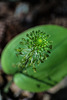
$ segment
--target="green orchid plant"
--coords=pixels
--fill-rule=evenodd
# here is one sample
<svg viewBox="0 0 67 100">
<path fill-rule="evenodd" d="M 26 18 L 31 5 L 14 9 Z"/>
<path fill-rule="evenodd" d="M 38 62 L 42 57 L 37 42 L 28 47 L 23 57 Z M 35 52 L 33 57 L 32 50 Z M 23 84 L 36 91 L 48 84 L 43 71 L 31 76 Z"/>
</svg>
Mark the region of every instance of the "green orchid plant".
<svg viewBox="0 0 67 100">
<path fill-rule="evenodd" d="M 5 73 L 13 75 L 13 80 L 18 87 L 24 90 L 27 90 L 31 92 L 39 92 L 47 90 L 52 87 L 54 86 L 62 80 L 67 74 L 67 29 L 59 26 L 53 25 L 40 25 L 42 26 L 37 26 L 27 30 L 24 32 L 15 37 L 11 42 L 7 44 L 7 45 L 3 51 L 1 58 L 1 64 L 3 69 Z"/>
</svg>

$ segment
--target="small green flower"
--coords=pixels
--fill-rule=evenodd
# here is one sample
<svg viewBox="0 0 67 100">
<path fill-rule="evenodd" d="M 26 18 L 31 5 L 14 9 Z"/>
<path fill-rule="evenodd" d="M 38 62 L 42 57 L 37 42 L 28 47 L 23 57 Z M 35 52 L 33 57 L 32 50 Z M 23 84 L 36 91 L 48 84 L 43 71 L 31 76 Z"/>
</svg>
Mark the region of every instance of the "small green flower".
<svg viewBox="0 0 67 100">
<path fill-rule="evenodd" d="M 17 49 L 16 50 L 17 53 L 15 53 L 19 56 L 22 56 L 22 58 L 20 62 L 22 66 L 22 71 L 23 70 L 26 70 L 26 68 L 31 67 L 33 68 L 34 72 L 36 72 L 36 66 L 39 65 L 39 64 L 44 62 L 47 58 L 47 56 L 48 58 L 50 53 L 51 53 L 52 46 L 52 42 L 48 40 L 49 36 L 49 34 L 48 36 L 45 32 L 41 32 L 40 30 L 36 31 L 32 31 L 30 34 L 26 34 L 27 38 L 25 39 L 26 38 L 22 38 L 22 42 L 21 40 L 20 44 L 25 46 L 25 48 L 22 48 L 20 47 Z M 17 65 L 20 67 L 21 67 L 21 66 Z"/>
</svg>

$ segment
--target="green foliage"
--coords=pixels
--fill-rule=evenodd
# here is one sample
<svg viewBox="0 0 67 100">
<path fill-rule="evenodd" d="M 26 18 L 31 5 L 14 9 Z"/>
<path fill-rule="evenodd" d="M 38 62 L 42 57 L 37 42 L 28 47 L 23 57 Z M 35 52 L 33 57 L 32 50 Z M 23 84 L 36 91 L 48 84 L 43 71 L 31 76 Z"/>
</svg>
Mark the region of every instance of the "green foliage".
<svg viewBox="0 0 67 100">
<path fill-rule="evenodd" d="M 22 89 L 27 90 L 33 92 L 40 92 L 48 89 L 52 87 L 62 80 L 67 74 L 67 29 L 59 26 L 53 25 L 41 25 L 43 26 L 38 26 L 30 29 L 22 33 L 14 38 L 5 48 L 2 54 L 1 61 L 2 67 L 5 73 L 6 72 L 8 74 L 13 74 L 14 76 L 14 81 L 18 87 L 20 87 Z M 27 67 L 26 70 L 26 74 L 21 68 L 21 72 L 19 72 L 18 61 L 19 63 L 22 59 L 22 56 L 21 56 L 23 52 L 20 52 L 25 50 L 23 49 L 30 49 L 32 46 L 28 48 L 28 45 L 21 43 L 26 40 L 26 42 L 28 38 L 29 39 L 26 35 L 27 33 L 30 34 L 30 32 L 34 31 L 35 33 L 38 30 L 40 30 L 40 32 L 43 32 L 47 33 L 45 34 L 51 36 L 48 39 L 48 41 L 53 41 L 52 46 L 51 54 L 50 55 L 47 60 L 44 61 L 44 63 L 40 63 L 38 67 L 37 63 L 35 64 L 37 72 L 35 74 L 33 70 L 32 69 L 32 64 L 31 67 Z M 42 39 L 40 38 L 38 38 L 37 42 L 38 44 L 36 45 L 41 45 L 42 41 Z M 20 53 L 20 56 L 17 57 L 16 54 L 15 48 L 16 49 L 17 47 L 18 52 L 16 53 Z M 21 41 L 22 36 L 25 40 Z M 27 51 L 28 53 L 32 50 L 28 51 L 30 50 Z M 20 40 L 21 42 L 19 45 Z M 35 51 L 37 50 L 36 48 Z"/>
</svg>

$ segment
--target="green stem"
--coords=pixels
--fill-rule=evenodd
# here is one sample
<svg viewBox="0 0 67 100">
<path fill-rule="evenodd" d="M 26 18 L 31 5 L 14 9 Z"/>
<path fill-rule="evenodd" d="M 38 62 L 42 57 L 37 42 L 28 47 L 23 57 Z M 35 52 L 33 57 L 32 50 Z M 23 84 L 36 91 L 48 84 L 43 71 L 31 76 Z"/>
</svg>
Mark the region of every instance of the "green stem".
<svg viewBox="0 0 67 100">
<path fill-rule="evenodd" d="M 10 87 L 13 81 L 13 79 L 11 79 L 7 84 L 4 89 L 4 92 L 7 93 L 8 93 Z"/>
</svg>

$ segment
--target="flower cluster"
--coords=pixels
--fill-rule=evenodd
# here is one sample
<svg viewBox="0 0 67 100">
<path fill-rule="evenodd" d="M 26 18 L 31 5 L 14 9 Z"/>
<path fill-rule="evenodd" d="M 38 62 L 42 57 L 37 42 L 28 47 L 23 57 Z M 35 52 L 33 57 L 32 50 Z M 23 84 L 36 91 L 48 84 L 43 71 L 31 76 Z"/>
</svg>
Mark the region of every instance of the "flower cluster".
<svg viewBox="0 0 67 100">
<path fill-rule="evenodd" d="M 40 30 L 36 31 L 32 31 L 30 34 L 26 34 L 26 38 L 22 38 L 22 41 L 20 42 L 21 46 L 21 48 L 20 46 L 17 50 L 16 48 L 17 54 L 17 55 L 22 56 L 22 58 L 20 62 L 19 61 L 18 65 L 22 70 L 26 70 L 26 68 L 31 67 L 32 67 L 35 72 L 36 70 L 36 66 L 39 65 L 39 64 L 44 62 L 47 58 L 47 56 L 48 58 L 50 53 L 51 53 L 52 46 L 52 42 L 48 40 L 49 36 L 49 34 L 48 36 L 45 32 L 41 32 Z"/>
</svg>

